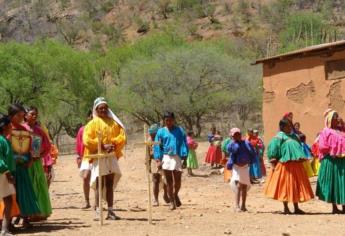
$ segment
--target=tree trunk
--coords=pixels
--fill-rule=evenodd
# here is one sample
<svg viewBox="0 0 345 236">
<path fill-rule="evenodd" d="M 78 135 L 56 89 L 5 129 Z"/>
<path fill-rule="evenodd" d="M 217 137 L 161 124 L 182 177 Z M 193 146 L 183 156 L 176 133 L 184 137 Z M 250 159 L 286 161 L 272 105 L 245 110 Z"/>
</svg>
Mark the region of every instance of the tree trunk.
<svg viewBox="0 0 345 236">
<path fill-rule="evenodd" d="M 196 127 L 196 137 L 200 137 L 202 131 L 201 120 L 202 116 L 201 115 L 197 115 L 196 118 L 196 125 L 195 123 Z"/>
</svg>

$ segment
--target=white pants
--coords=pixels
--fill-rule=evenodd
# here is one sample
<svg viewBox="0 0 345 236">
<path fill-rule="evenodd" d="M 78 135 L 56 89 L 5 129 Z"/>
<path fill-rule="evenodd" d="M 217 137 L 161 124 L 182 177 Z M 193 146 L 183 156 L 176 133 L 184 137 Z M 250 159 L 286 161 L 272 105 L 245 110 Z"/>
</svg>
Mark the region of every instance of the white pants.
<svg viewBox="0 0 345 236">
<path fill-rule="evenodd" d="M 96 180 L 100 173 L 100 176 L 103 176 L 111 174 L 115 174 L 114 177 L 114 184 L 113 188 L 115 189 L 122 175 L 118 162 L 117 158 L 115 156 L 113 157 L 103 158 L 98 161 L 96 160 L 93 162 L 91 172 L 90 186 L 95 189 L 96 187 Z M 99 163 L 101 166 L 101 171 L 99 174 Z"/>
<path fill-rule="evenodd" d="M 80 169 L 80 177 L 84 178 L 83 177 L 84 174 L 83 173 L 85 170 L 90 171 L 92 170 L 92 163 L 89 163 L 89 160 L 83 160 L 82 162 L 79 171 Z"/>
<path fill-rule="evenodd" d="M 182 173 L 182 162 L 179 156 L 175 155 L 175 156 L 164 155 L 163 157 L 162 164 L 162 169 L 164 170 L 168 170 L 172 171 L 176 170 L 177 171 L 181 171 Z"/>
<path fill-rule="evenodd" d="M 234 191 L 237 191 L 236 181 L 242 184 L 247 185 L 247 192 L 249 189 L 251 184 L 250 182 L 249 165 L 242 166 L 234 165 L 233 164 L 232 172 L 232 176 L 230 182 L 231 189 Z"/>
</svg>

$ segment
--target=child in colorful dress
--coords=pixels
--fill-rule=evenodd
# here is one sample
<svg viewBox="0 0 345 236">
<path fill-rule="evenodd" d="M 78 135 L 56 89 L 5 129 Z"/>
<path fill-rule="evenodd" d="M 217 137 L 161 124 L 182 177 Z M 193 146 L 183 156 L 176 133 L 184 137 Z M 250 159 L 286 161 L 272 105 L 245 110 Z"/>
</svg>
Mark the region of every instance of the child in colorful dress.
<svg viewBox="0 0 345 236">
<path fill-rule="evenodd" d="M 263 145 L 261 142 L 261 141 L 257 135 L 254 135 L 254 131 L 251 129 L 249 129 L 248 132 L 247 140 L 250 142 L 255 151 L 255 158 L 251 164 L 250 167 L 250 172 L 251 182 L 254 183 L 258 183 L 258 179 L 262 178 L 261 164 L 260 161 L 260 149 L 261 149 Z"/>
<path fill-rule="evenodd" d="M 9 229 L 11 222 L 12 215 L 11 214 L 13 199 L 13 195 L 15 194 L 14 179 L 15 171 L 16 167 L 10 142 L 6 138 L 11 132 L 11 128 L 10 119 L 6 116 L 0 114 L 0 187 L 0 200 L 3 200 L 4 207 L 2 221 L 1 236 L 10 236 Z"/>
<path fill-rule="evenodd" d="M 219 164 L 221 164 L 222 157 L 221 144 L 222 138 L 219 131 L 217 132 L 216 128 L 214 126 L 211 130 L 211 132 L 208 136 L 208 140 L 210 144 L 205 160 L 206 163 L 210 163 L 212 168 L 215 165 L 217 168 Z"/>
<path fill-rule="evenodd" d="M 249 166 L 254 160 L 256 156 L 254 148 L 251 145 L 248 140 L 242 140 L 241 131 L 237 128 L 232 128 L 230 133 L 234 141 L 228 146 L 228 151 L 230 154 L 229 160 L 227 164 L 227 168 L 232 171 L 232 175 L 230 183 L 231 187 L 235 193 L 235 212 L 247 211 L 246 207 L 246 203 L 247 191 L 249 190 L 250 184 Z M 242 197 L 242 203 L 240 208 L 240 201 Z"/>
<path fill-rule="evenodd" d="M 266 177 L 266 168 L 264 162 L 264 158 L 265 146 L 263 140 L 259 135 L 259 131 L 257 130 L 253 130 L 253 135 L 259 139 L 260 147 L 258 151 L 259 153 L 260 164 L 262 176 L 265 177 Z"/>
<path fill-rule="evenodd" d="M 193 135 L 194 137 L 193 131 L 189 131 L 187 134 L 187 144 L 189 148 L 189 151 L 187 159 L 187 168 L 189 177 L 194 175 L 192 171 L 192 169 L 197 169 L 198 167 L 198 162 L 195 150 L 197 149 L 198 145 L 198 144 L 195 140 L 194 142 Z"/>
</svg>

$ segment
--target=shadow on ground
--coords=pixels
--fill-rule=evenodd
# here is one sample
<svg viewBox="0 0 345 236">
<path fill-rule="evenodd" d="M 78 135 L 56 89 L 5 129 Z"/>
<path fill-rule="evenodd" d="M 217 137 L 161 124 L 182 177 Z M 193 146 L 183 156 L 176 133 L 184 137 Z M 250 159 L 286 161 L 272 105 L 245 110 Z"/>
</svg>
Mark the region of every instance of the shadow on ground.
<svg viewBox="0 0 345 236">
<path fill-rule="evenodd" d="M 70 230 L 77 230 L 83 228 L 90 228 L 91 226 L 84 223 L 85 222 L 75 221 L 76 220 L 81 220 L 79 219 L 73 218 L 69 219 L 67 218 L 65 219 L 54 219 L 54 222 L 52 222 L 34 223 L 32 228 L 28 229 L 24 229 L 18 228 L 12 233 L 19 234 L 33 234 L 37 233 L 37 234 L 58 232 L 57 231 L 69 229 Z"/>
</svg>

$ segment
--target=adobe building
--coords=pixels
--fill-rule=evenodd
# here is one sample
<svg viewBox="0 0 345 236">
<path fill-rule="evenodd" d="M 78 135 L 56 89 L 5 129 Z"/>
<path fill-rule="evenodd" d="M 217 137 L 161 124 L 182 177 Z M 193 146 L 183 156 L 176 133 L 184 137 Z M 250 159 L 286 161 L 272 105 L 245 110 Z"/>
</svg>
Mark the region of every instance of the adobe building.
<svg viewBox="0 0 345 236">
<path fill-rule="evenodd" d="M 324 123 L 323 113 L 328 108 L 334 108 L 341 116 L 345 115 L 345 40 L 341 41 L 308 47 L 303 49 L 272 57 L 258 60 L 253 64 L 263 64 L 263 106 L 262 111 L 264 130 L 264 139 L 266 143 L 275 135 L 278 129 L 278 123 L 285 112 L 291 111 L 294 115 L 294 122 L 300 122 L 302 131 L 307 135 L 307 143 L 312 143 L 317 133 L 324 128 Z"/>
</svg>

